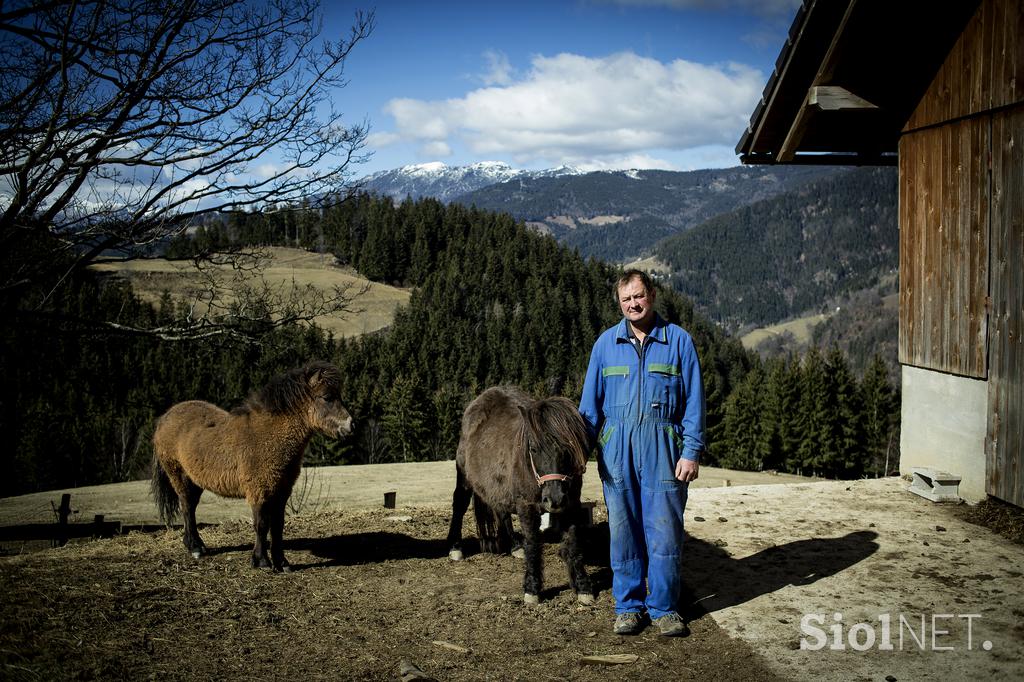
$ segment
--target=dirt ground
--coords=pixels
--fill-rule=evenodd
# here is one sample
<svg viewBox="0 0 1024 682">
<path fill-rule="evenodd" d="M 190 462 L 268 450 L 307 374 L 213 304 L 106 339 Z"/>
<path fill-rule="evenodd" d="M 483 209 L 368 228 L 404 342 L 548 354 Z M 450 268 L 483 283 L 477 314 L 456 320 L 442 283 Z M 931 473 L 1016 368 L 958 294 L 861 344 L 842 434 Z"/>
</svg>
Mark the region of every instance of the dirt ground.
<svg viewBox="0 0 1024 682">
<path fill-rule="evenodd" d="M 680 640 L 664 640 L 649 629 L 634 639 L 611 634 L 613 613 L 603 504 L 598 503 L 587 539 L 588 566 L 600 589 L 595 606 L 577 606 L 554 543 L 545 547 L 545 592 L 536 608 L 522 604 L 522 564 L 512 557 L 471 554 L 464 563 L 449 563 L 443 541 L 448 524 L 451 463 L 325 469 L 308 482 L 305 508 L 289 515 L 285 549 L 296 571 L 282 576 L 248 568 L 252 534 L 244 503 L 204 497 L 199 514 L 212 555 L 196 562 L 185 554 L 179 530 L 139 533 L 38 551 L 5 542 L 0 572 L 0 679 L 238 679 L 252 676 L 323 679 L 398 679 L 403 660 L 438 680 L 796 679 L 895 680 L 1024 679 L 1024 547 L 968 521 L 963 506 L 937 505 L 907 492 L 907 484 L 896 478 L 849 482 L 822 482 L 704 469 L 687 507 L 683 611 L 692 632 Z M 101 512 L 109 519 L 149 523 L 155 518 L 143 482 L 69 491 L 82 522 Z M 0 500 L 0 526 L 40 521 L 58 492 Z M 636 661 L 615 666 L 587 666 L 585 656 L 632 653 Z M 594 476 L 585 480 L 584 499 L 601 500 Z M 397 490 L 398 509 L 382 509 L 383 491 Z M 818 618 L 822 647 L 803 625 L 807 617 Z M 886 619 L 891 623 L 890 648 L 883 647 Z M 466 516 L 466 535 L 476 532 L 471 515 Z"/>
<path fill-rule="evenodd" d="M 254 678 L 360 680 L 398 679 L 403 660 L 437 680 L 499 680 L 776 679 L 748 644 L 728 636 L 709 615 L 694 619 L 689 637 L 670 641 L 649 630 L 631 639 L 610 633 L 612 605 L 608 590 L 610 572 L 598 549 L 589 560 L 601 590 L 596 606 L 578 607 L 553 543 L 546 546 L 545 592 L 539 607 L 522 604 L 522 563 L 512 557 L 474 554 L 458 565 L 449 562 L 443 540 L 447 530 L 448 512 L 434 507 L 323 513 L 292 518 L 286 526 L 286 550 L 295 572 L 280 575 L 248 568 L 252 526 L 234 521 L 202 530 L 213 555 L 196 561 L 185 555 L 179 532 L 139 533 L 0 559 L 0 594 L 4 594 L 0 630 L 0 676 L 9 679 L 149 679 L 229 680 Z M 581 663 L 585 655 L 636 654 L 635 663 L 595 669 Z M 592 549 L 606 541 L 607 524 L 597 525 Z"/>
</svg>

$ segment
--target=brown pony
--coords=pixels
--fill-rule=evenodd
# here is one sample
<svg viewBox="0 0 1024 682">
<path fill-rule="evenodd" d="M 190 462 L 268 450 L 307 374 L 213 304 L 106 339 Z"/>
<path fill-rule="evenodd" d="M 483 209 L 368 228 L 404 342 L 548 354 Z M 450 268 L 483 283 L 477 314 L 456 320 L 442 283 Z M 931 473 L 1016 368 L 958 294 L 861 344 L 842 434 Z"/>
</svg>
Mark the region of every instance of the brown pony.
<svg viewBox="0 0 1024 682">
<path fill-rule="evenodd" d="M 483 392 L 464 411 L 456 460 L 457 482 L 453 497 L 453 514 L 447 540 L 450 558 L 457 561 L 463 558 L 461 543 L 462 520 L 472 498 L 481 548 L 485 552 L 503 553 L 509 551 L 513 536 L 510 514 L 517 513 L 523 534 L 525 559 L 524 598 L 525 603 L 538 603 L 542 584 L 542 561 L 540 531 L 540 514 L 547 511 L 565 532 L 561 555 L 568 567 L 570 583 L 581 603 L 592 603 L 594 599 L 578 542 L 577 527 L 581 517 L 580 494 L 590 443 L 584 421 L 571 401 L 559 396 L 536 401 L 515 387 L 492 387 Z"/>
<path fill-rule="evenodd" d="M 256 534 L 252 557 L 252 567 L 272 567 L 276 571 L 289 571 L 282 547 L 285 505 L 301 469 L 301 459 L 313 431 L 339 437 L 351 433 L 351 417 L 339 401 L 340 371 L 326 362 L 313 362 L 277 376 L 231 413 L 204 401 L 187 401 L 176 404 L 158 419 L 153 437 L 154 450 L 152 490 L 162 519 L 167 524 L 181 511 L 184 523 L 184 544 L 195 559 L 207 552 L 196 527 L 195 510 L 204 489 L 224 497 L 245 498 L 251 507 Z M 270 561 L 267 555 L 268 530 L 270 534 Z"/>
</svg>

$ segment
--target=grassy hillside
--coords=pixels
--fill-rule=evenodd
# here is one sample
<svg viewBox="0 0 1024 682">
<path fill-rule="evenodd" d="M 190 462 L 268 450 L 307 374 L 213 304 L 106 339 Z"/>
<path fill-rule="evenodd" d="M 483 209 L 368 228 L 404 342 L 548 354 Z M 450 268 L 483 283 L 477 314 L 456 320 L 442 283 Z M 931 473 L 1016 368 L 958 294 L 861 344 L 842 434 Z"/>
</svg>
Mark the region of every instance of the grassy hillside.
<svg viewBox="0 0 1024 682">
<path fill-rule="evenodd" d="M 392 324 L 397 307 L 408 304 L 410 291 L 378 283 L 371 283 L 353 270 L 336 265 L 332 254 L 318 254 L 298 249 L 279 247 L 266 248 L 271 257 L 256 282 L 261 280 L 274 288 L 304 287 L 311 285 L 322 290 L 329 290 L 336 286 L 349 287 L 354 293 L 367 284 L 369 289 L 354 302 L 360 312 L 349 317 L 322 316 L 315 319 L 317 325 L 339 337 L 349 337 L 379 330 Z M 176 300 L 194 301 L 203 290 L 204 277 L 189 260 L 173 260 L 156 259 L 104 263 L 94 266 L 94 270 L 108 273 L 127 280 L 138 295 L 147 302 L 157 304 L 165 290 Z M 206 312 L 200 304 L 198 313 Z M 230 274 L 224 265 L 224 275 Z"/>
<path fill-rule="evenodd" d="M 769 343 L 782 337 L 792 337 L 792 342 L 801 345 L 805 345 L 811 340 L 813 331 L 816 325 L 826 320 L 828 316 L 824 314 L 813 314 L 777 324 L 755 329 L 743 335 L 741 341 L 745 348 L 756 350 L 764 344 Z"/>
</svg>

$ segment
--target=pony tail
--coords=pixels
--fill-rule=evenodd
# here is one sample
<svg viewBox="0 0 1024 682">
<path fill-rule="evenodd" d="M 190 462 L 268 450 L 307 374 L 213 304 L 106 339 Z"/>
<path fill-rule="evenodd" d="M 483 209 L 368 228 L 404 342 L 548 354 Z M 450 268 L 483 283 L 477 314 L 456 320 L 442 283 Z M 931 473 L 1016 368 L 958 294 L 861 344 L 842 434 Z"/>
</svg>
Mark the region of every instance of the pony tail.
<svg viewBox="0 0 1024 682">
<path fill-rule="evenodd" d="M 160 521 L 169 526 L 179 512 L 179 499 L 171 484 L 170 480 L 159 461 L 158 456 L 154 453 L 152 470 L 151 491 L 156 503 Z"/>
<path fill-rule="evenodd" d="M 512 549 L 513 539 L 509 535 L 501 517 L 478 495 L 473 493 L 473 510 L 482 552 L 501 554 L 509 553 Z"/>
</svg>

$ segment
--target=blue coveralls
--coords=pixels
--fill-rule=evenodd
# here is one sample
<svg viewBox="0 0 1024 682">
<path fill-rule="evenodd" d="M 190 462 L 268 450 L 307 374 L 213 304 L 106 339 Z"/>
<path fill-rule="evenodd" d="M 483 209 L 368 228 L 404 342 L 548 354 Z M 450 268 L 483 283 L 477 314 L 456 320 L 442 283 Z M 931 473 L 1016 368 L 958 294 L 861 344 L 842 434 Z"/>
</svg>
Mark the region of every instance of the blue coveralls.
<svg viewBox="0 0 1024 682">
<path fill-rule="evenodd" d="M 579 410 L 599 442 L 598 463 L 609 517 L 612 588 L 617 613 L 647 611 L 652 619 L 676 612 L 681 588 L 680 566 L 683 537 L 683 518 L 689 484 L 676 480 L 675 467 L 680 457 L 696 462 L 704 449 L 704 400 L 699 361 L 692 339 L 685 330 L 656 316 L 653 328 L 639 349 L 624 319 L 597 339 L 590 358 Z"/>
</svg>

